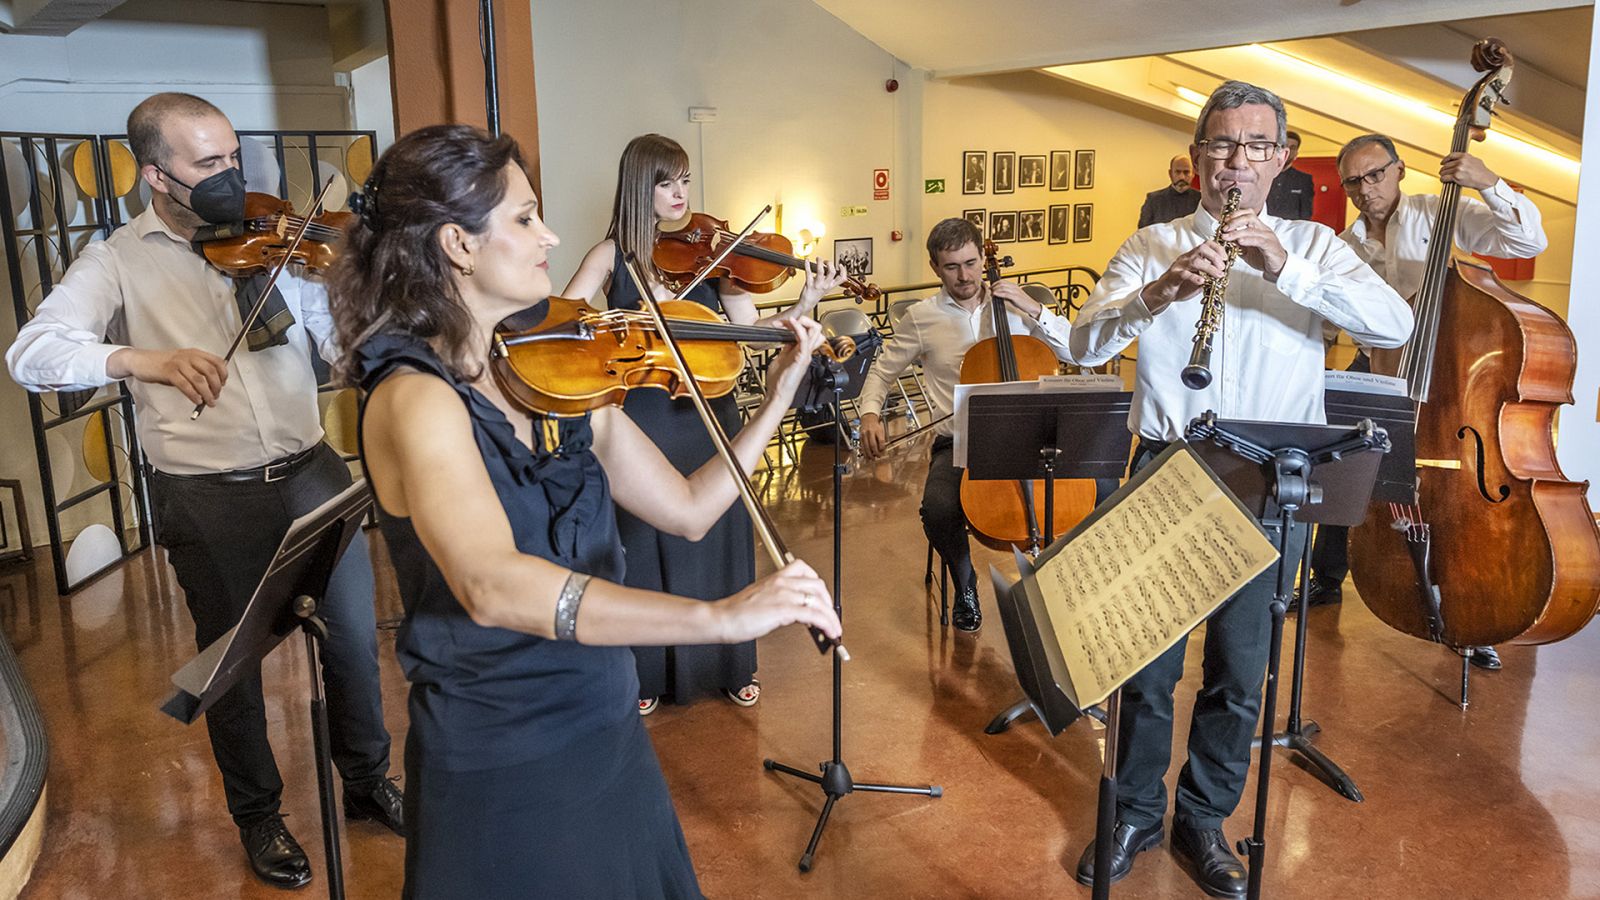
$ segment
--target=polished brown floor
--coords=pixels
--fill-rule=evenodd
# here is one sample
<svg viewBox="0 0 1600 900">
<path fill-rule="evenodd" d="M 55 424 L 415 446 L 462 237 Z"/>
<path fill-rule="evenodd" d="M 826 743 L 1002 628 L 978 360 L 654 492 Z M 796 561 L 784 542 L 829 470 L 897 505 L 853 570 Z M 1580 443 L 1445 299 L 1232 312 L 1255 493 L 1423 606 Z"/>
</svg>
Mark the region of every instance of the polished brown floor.
<svg viewBox="0 0 1600 900">
<path fill-rule="evenodd" d="M 857 779 L 943 785 L 943 799 L 855 794 L 838 804 L 811 874 L 794 868 L 822 802 L 818 788 L 762 771 L 764 756 L 809 768 L 829 754 L 829 665 L 793 629 L 760 642 L 763 701 L 750 711 L 720 701 L 658 711 L 648 722 L 705 890 L 711 897 L 1088 897 L 1070 873 L 1092 830 L 1101 733 L 1082 720 L 1053 740 L 1034 722 L 992 738 L 981 731 L 991 716 L 1018 696 L 994 608 L 976 639 L 939 628 L 922 581 L 925 547 L 916 514 L 926 452 L 914 449 L 908 458 L 853 475 L 845 483 L 845 590 L 847 642 L 855 660 L 845 666 L 845 758 Z M 1306 711 L 1328 728 L 1319 745 L 1351 772 L 1368 798 L 1362 805 L 1345 801 L 1280 750 L 1275 760 L 1268 825 L 1267 894 L 1276 897 L 1523 898 L 1600 897 L 1600 634 L 1593 627 L 1565 643 L 1543 648 L 1503 648 L 1505 671 L 1474 678 L 1472 708 L 1463 714 L 1453 703 L 1459 669 L 1455 656 L 1381 626 L 1347 590 L 1344 606 L 1312 611 Z M 191 627 L 169 570 L 158 555 L 147 555 L 67 599 L 57 599 L 46 569 L 0 572 L 0 618 L 44 707 L 51 748 L 49 818 L 43 852 L 24 896 L 35 898 L 200 898 L 281 896 L 252 880 L 230 822 L 202 727 L 184 728 L 158 712 L 170 675 L 193 651 Z M 267 663 L 272 738 L 287 782 L 285 809 L 319 876 L 300 896 L 325 896 L 302 647 L 290 642 Z M 775 514 L 794 549 L 826 573 L 830 541 L 827 455 L 770 478 Z M 344 830 L 347 884 L 353 899 L 399 895 L 402 842 L 362 822 Z M 1201 897 L 1165 846 L 1141 857 L 1132 875 L 1113 890 L 1120 897 Z M 398 755 L 406 725 L 403 685 L 387 630 L 381 634 L 386 711 Z M 376 550 L 380 619 L 398 612 L 381 547 Z M 1252 822 L 1253 788 L 1227 826 L 1230 838 L 1244 837 Z M 1180 691 L 1180 723 L 1199 673 L 1197 648 Z"/>
</svg>

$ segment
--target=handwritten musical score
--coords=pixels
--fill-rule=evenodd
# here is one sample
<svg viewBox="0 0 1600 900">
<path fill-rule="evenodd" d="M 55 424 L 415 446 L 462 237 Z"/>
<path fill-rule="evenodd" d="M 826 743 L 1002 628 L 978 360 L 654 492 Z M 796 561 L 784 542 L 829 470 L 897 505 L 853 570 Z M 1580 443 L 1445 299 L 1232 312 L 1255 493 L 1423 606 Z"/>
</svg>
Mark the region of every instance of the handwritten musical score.
<svg viewBox="0 0 1600 900">
<path fill-rule="evenodd" d="M 1034 576 L 1062 651 L 1079 707 L 1100 702 L 1125 681 L 1179 641 L 1240 588 L 1278 559 L 1277 551 L 1252 518 L 1229 497 L 1185 447 L 1150 472 L 1146 480 L 1040 565 Z"/>
</svg>

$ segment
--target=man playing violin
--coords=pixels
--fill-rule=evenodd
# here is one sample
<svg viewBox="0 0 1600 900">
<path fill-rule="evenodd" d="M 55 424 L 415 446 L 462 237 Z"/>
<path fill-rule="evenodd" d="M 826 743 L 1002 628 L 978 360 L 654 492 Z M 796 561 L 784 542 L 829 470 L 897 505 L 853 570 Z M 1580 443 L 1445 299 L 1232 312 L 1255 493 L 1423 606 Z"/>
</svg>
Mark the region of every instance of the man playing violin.
<svg viewBox="0 0 1600 900">
<path fill-rule="evenodd" d="M 1130 428 L 1140 438 L 1133 471 L 1145 466 L 1206 409 L 1226 419 L 1323 424 L 1323 323 L 1343 328 L 1372 346 L 1395 347 L 1407 340 L 1413 324 L 1408 306 L 1330 229 L 1314 222 L 1281 220 L 1264 211 L 1270 185 L 1287 160 L 1285 114 L 1280 98 L 1261 87 L 1230 81 L 1215 90 L 1199 115 L 1190 154 L 1201 185 L 1201 207 L 1192 215 L 1140 229 L 1122 245 L 1072 325 L 1071 349 L 1082 366 L 1105 362 L 1137 338 L 1139 355 Z M 1268 655 L 1275 576 L 1270 569 L 1237 592 L 1206 622 L 1202 684 L 1195 700 L 1173 816 L 1173 849 L 1188 860 L 1199 885 L 1211 896 L 1243 897 L 1247 887 L 1245 870 L 1223 836 L 1222 823 L 1237 807 L 1247 776 Z M 1172 755 L 1175 686 L 1183 674 L 1187 641 L 1181 641 L 1134 676 L 1122 687 L 1116 813 L 1110 879 L 1116 881 L 1130 872 L 1135 855 L 1162 842 L 1167 800 L 1164 778 Z M 1225 277 L 1224 314 L 1213 363 L 1215 377 L 1205 389 L 1190 390 L 1179 377 L 1190 358 L 1203 286 Z M 1077 879 L 1092 884 L 1095 854 L 1092 841 L 1078 863 Z M 1220 222 L 1228 192 L 1241 191 L 1237 209 Z M 1242 251 L 1230 271 L 1222 241 L 1235 242 Z M 1303 544 L 1303 524 L 1287 542 L 1292 558 Z"/>
<path fill-rule="evenodd" d="M 1406 194 L 1399 186 L 1407 171 L 1391 139 L 1378 133 L 1355 137 L 1342 148 L 1336 160 L 1343 189 L 1360 214 L 1340 236 L 1403 297 L 1413 297 L 1421 287 L 1433 228 L 1442 199 L 1436 194 Z M 1483 201 L 1465 197 L 1460 200 L 1454 237 L 1455 245 L 1465 252 L 1508 258 L 1532 258 L 1548 247 L 1539 209 L 1529 198 L 1517 192 L 1476 157 L 1462 151 L 1442 158 L 1438 178 L 1478 191 Z M 1312 554 L 1312 583 L 1304 601 L 1309 607 L 1337 603 L 1342 599 L 1342 584 L 1348 572 L 1347 528 L 1321 527 Z M 1469 660 L 1478 667 L 1497 671 L 1502 663 L 1492 646 L 1472 649 Z M 1370 358 L 1362 351 L 1349 366 L 1351 371 L 1370 372 Z"/>
<path fill-rule="evenodd" d="M 236 282 L 209 265 L 191 244 L 201 226 L 241 221 L 245 196 L 238 139 L 230 122 L 213 104 L 189 94 L 165 93 L 147 98 L 131 112 L 127 127 L 131 148 L 151 196 L 151 206 L 103 241 L 89 244 L 23 328 L 6 356 L 12 378 L 33 391 L 88 389 L 125 379 L 136 402 L 136 431 L 153 470 L 149 481 L 158 543 L 166 549 L 194 620 L 196 645 L 204 649 L 237 623 L 289 524 L 352 483 L 346 464 L 322 440 L 310 344 L 313 337 L 329 359 L 332 327 L 322 286 L 285 271 L 249 338 L 249 348 L 225 363 L 219 354 L 229 345 L 261 291 L 255 278 Z M 344 779 L 344 809 L 349 819 L 371 819 L 403 834 L 401 794 L 387 778 L 390 740 L 382 719 L 371 565 L 364 537 L 359 532 L 336 570 L 320 610 L 330 631 L 322 646 L 334 761 Z M 300 888 L 312 878 L 308 860 L 279 815 L 282 782 L 268 739 L 261 679 L 258 670 L 238 682 L 205 716 L 227 801 L 255 874 L 273 887 Z M 192 407 L 202 402 L 205 414 L 191 421 Z"/>
<path fill-rule="evenodd" d="M 1012 333 L 1027 334 L 1045 341 L 1061 361 L 1070 362 L 1067 320 L 1040 305 L 1014 283 L 1001 281 L 990 287 L 984 279 L 983 239 L 975 226 L 964 218 L 949 218 L 938 223 L 927 236 L 928 262 L 942 284 L 940 292 L 910 307 L 896 324 L 894 334 L 868 374 L 857 404 L 861 413 L 860 448 L 869 459 L 882 454 L 887 440 L 880 416 L 889 388 L 908 366 L 919 362 L 924 370 L 928 397 L 937 418 L 949 416 L 964 357 L 973 344 L 993 335 L 994 323 L 986 301 L 993 299 L 1006 303 Z M 948 567 L 958 591 L 951 620 L 961 632 L 977 632 L 982 622 L 960 493 L 963 470 L 952 463 L 954 420 L 947 418 L 937 428 L 920 512 L 928 539 Z"/>
</svg>

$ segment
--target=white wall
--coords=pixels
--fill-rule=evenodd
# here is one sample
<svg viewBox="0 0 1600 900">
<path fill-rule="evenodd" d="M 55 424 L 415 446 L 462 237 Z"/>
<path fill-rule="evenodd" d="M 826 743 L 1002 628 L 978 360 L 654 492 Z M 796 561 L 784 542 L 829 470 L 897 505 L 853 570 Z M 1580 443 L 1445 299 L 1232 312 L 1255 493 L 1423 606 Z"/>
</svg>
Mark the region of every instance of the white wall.
<svg viewBox="0 0 1600 900">
<path fill-rule="evenodd" d="M 1571 279 L 1572 296 L 1581 298 L 1567 309 L 1567 321 L 1576 336 L 1579 350 L 1573 406 L 1562 409 L 1558 433 L 1558 456 L 1568 479 L 1600 483 L 1600 301 L 1600 258 L 1592 249 L 1600 246 L 1600 153 L 1583 155 L 1579 181 L 1579 193 L 1574 232 L 1574 248 L 1590 247 L 1590 252 L 1572 252 Z M 1584 145 L 1600 147 L 1600 29 L 1592 30 L 1588 89 L 1585 100 Z M 1591 504 L 1600 503 L 1600 497 L 1592 486 L 1589 492 Z"/>
<path fill-rule="evenodd" d="M 881 284 L 899 283 L 921 262 L 907 242 L 889 244 L 891 229 L 909 229 L 908 215 L 921 191 L 915 78 L 885 53 L 812 3 L 766 0 L 709 3 L 692 0 L 543 0 L 532 4 L 545 217 L 565 243 L 550 260 L 556 286 L 563 286 L 588 248 L 602 238 L 609 220 L 619 155 L 632 136 L 655 131 L 678 140 L 689 153 L 696 187 L 691 206 L 729 220 L 739 228 L 766 203 L 783 203 L 783 231 L 792 234 L 813 223 L 822 224 L 828 237 L 873 237 L 876 259 L 873 280 Z M 872 201 L 871 179 L 873 168 L 891 168 L 891 200 Z M 717 106 L 720 121 L 694 126 L 686 121 L 689 106 Z M 866 216 L 841 218 L 841 206 L 868 206 Z M 903 85 L 897 94 L 886 93 L 882 85 L 893 73 Z M 772 297 L 792 296 L 799 288 L 793 279 Z M 770 217 L 761 230 L 774 230 Z"/>
<path fill-rule="evenodd" d="M 60 38 L 0 34 L 0 130 L 31 132 L 122 133 L 128 112 L 145 96 L 168 89 L 197 93 L 219 105 L 239 129 L 341 129 L 351 127 L 349 90 L 336 85 L 329 46 L 327 13 L 320 7 L 207 0 L 204 4 L 174 0 L 132 0 L 112 13 Z M 47 542 L 35 452 L 24 392 L 7 377 L 0 377 L 0 477 L 18 477 L 25 482 L 36 543 Z M 0 347 L 8 346 L 16 333 L 7 273 L 0 253 Z M 98 500 L 65 519 L 69 534 L 104 508 Z M 81 472 L 69 487 L 57 484 L 61 497 L 92 484 Z M 59 438 L 69 451 L 78 446 L 78 428 Z"/>
</svg>

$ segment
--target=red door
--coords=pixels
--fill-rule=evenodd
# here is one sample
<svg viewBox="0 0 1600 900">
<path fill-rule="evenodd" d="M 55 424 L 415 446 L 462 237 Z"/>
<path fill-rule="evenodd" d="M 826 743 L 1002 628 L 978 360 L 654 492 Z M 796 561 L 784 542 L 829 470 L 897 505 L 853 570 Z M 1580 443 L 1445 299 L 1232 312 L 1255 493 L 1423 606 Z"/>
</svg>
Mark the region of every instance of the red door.
<svg viewBox="0 0 1600 900">
<path fill-rule="evenodd" d="M 1296 159 L 1293 167 L 1310 175 L 1313 180 L 1315 191 L 1312 220 L 1329 226 L 1337 232 L 1342 232 L 1346 228 L 1347 200 L 1341 187 L 1335 157 L 1311 157 L 1301 156 Z"/>
</svg>

